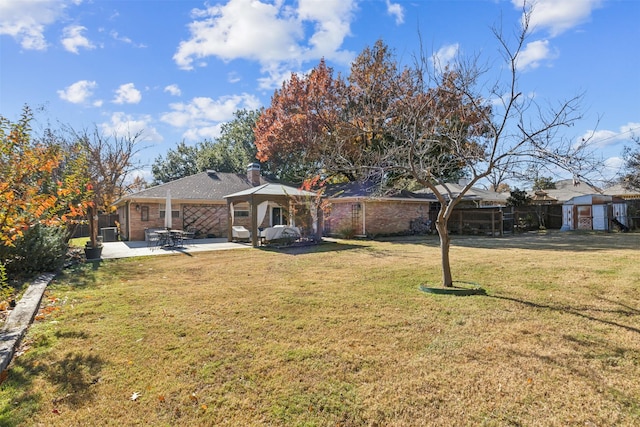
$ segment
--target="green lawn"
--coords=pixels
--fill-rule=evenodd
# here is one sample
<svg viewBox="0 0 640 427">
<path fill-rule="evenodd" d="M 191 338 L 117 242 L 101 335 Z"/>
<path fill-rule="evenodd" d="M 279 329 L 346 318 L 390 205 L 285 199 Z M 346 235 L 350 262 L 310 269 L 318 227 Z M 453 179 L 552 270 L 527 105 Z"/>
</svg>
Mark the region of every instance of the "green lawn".
<svg viewBox="0 0 640 427">
<path fill-rule="evenodd" d="M 289 251 L 251 249 L 118 260 L 86 265 L 65 272 L 51 285 L 38 316 L 0 389 L 0 425 L 40 426 L 103 425 L 205 426 L 210 425 L 251 426 L 273 425 L 296 426 L 542 425 L 547 426 L 640 425 L 640 234 L 552 233 L 501 238 L 455 238 L 451 253 L 455 279 L 480 283 L 487 291 L 488 296 L 454 297 L 419 292 L 419 284 L 440 282 L 439 251 L 436 238 L 372 241 L 345 241 Z"/>
</svg>

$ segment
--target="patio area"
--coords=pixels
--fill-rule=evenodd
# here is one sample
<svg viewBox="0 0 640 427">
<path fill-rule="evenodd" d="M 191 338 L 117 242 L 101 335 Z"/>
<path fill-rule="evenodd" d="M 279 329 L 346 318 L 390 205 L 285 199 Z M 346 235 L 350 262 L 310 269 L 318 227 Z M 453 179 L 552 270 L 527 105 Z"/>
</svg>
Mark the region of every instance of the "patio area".
<svg viewBox="0 0 640 427">
<path fill-rule="evenodd" d="M 151 246 L 151 248 L 146 241 L 129 241 L 105 242 L 102 253 L 101 259 L 111 259 L 143 256 L 162 255 L 183 253 L 187 254 L 197 252 L 248 248 L 252 246 L 247 243 L 240 243 L 230 242 L 225 238 L 211 238 L 207 239 L 195 239 L 180 247 L 175 246 L 173 247 Z"/>
</svg>

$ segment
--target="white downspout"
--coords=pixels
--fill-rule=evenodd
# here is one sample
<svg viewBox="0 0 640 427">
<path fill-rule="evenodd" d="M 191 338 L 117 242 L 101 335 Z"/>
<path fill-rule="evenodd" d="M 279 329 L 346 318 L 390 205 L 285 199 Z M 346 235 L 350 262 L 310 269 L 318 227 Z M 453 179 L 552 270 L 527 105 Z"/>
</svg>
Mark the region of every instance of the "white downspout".
<svg viewBox="0 0 640 427">
<path fill-rule="evenodd" d="M 366 203 L 363 199 L 362 204 L 362 221 L 363 235 L 366 236 Z"/>
</svg>

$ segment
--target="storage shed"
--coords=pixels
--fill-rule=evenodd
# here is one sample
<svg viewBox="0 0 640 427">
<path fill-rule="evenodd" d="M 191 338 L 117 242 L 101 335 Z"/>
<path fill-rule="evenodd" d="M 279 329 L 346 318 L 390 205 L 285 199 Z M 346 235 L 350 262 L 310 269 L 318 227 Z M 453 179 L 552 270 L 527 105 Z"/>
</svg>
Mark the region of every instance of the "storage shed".
<svg viewBox="0 0 640 427">
<path fill-rule="evenodd" d="M 621 228 L 620 224 L 628 228 L 627 207 L 626 201 L 620 198 L 606 195 L 596 194 L 588 194 L 574 197 L 563 204 L 563 224 L 561 230 L 596 230 L 609 231 L 616 228 Z"/>
</svg>

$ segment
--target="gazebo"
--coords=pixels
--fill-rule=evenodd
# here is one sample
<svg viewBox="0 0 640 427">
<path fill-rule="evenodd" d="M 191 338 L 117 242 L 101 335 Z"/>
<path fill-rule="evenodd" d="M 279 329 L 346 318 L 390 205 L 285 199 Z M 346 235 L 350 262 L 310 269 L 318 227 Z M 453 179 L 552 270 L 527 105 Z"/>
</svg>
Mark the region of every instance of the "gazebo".
<svg viewBox="0 0 640 427">
<path fill-rule="evenodd" d="M 232 241 L 232 229 L 234 221 L 234 205 L 241 203 L 248 203 L 250 212 L 251 226 L 250 228 L 252 244 L 255 248 L 259 243 L 259 228 L 265 218 L 270 202 L 283 207 L 290 212 L 294 212 L 295 205 L 305 204 L 309 209 L 313 222 L 312 226 L 315 235 L 319 240 L 321 231 L 318 222 L 320 215 L 319 207 L 316 202 L 318 197 L 316 193 L 281 184 L 271 183 L 261 185 L 228 195 L 224 197 L 227 201 L 229 219 L 228 222 L 228 239 Z M 289 225 L 294 226 L 295 215 L 288 215 Z"/>
</svg>

